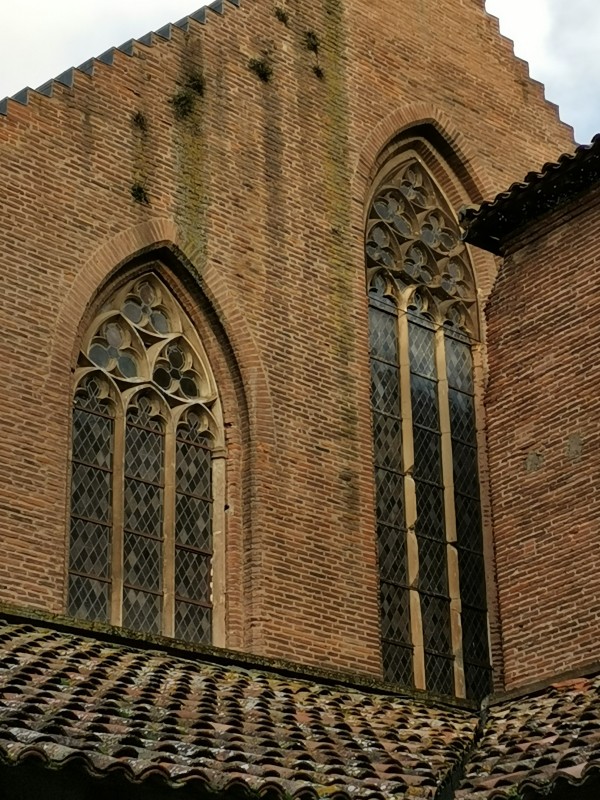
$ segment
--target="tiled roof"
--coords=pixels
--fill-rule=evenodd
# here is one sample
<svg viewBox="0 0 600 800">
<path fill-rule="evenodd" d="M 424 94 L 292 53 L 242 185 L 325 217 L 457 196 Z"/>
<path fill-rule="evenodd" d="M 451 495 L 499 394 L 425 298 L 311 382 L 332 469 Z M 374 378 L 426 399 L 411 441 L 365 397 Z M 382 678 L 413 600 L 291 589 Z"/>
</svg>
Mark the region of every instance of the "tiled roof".
<svg viewBox="0 0 600 800">
<path fill-rule="evenodd" d="M 514 183 L 508 190 L 497 195 L 495 199 L 484 202 L 479 206 L 464 207 L 460 213 L 460 221 L 465 233 L 466 241 L 498 255 L 506 238 L 541 216 L 569 202 L 587 189 L 600 181 L 600 134 L 596 134 L 590 145 L 581 145 L 572 153 L 563 154 L 556 162 L 544 164 L 540 172 L 530 172 L 522 182 Z"/>
<path fill-rule="evenodd" d="M 157 777 L 176 787 L 187 782 L 212 792 L 235 790 L 273 794 L 281 798 L 334 796 L 340 798 L 433 798 L 438 787 L 463 759 L 471 746 L 478 720 L 471 710 L 429 705 L 421 700 L 339 683 L 298 678 L 269 670 L 203 661 L 197 654 L 181 655 L 101 639 L 44 624 L 0 620 L 0 761 L 15 765 L 33 756 L 56 768 L 76 761 L 94 776 L 121 771 L 133 782 Z"/>
<path fill-rule="evenodd" d="M 543 796 L 566 786 L 580 786 L 600 776 L 600 676 L 590 679 L 578 679 L 556 684 L 536 694 L 491 707 L 478 747 L 466 767 L 465 778 L 456 795 L 456 800 L 495 800 L 499 798 L 526 798 L 537 791 Z M 570 797 L 576 798 L 579 794 L 571 792 Z"/>
<path fill-rule="evenodd" d="M 174 23 L 169 23 L 154 32 L 150 32 L 137 39 L 131 39 L 119 46 L 111 48 L 95 58 L 91 58 L 77 67 L 72 67 L 34 90 L 29 87 L 24 88 L 9 98 L 0 99 L 0 115 L 8 115 L 11 101 L 24 105 L 28 104 L 31 95 L 39 94 L 51 97 L 56 84 L 70 88 L 74 86 L 78 73 L 92 77 L 97 63 L 112 66 L 117 51 L 133 57 L 139 47 L 150 47 L 158 42 L 171 39 L 173 28 L 178 28 L 187 32 L 194 23 L 205 24 L 210 17 L 209 11 L 219 15 L 223 15 L 228 4 L 239 8 L 241 0 L 212 0 L 214 1 Z"/>
</svg>

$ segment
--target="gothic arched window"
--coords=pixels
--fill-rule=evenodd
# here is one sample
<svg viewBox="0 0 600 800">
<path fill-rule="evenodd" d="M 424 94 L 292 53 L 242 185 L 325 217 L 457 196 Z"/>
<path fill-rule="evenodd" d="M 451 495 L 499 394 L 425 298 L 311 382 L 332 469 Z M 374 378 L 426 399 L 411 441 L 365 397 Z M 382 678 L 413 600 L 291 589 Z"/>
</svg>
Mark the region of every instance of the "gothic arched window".
<svg viewBox="0 0 600 800">
<path fill-rule="evenodd" d="M 377 529 L 379 553 L 382 654 L 385 679 L 446 695 L 481 697 L 489 691 L 490 675 L 482 532 L 477 457 L 472 348 L 478 340 L 478 315 L 473 272 L 454 217 L 438 186 L 419 159 L 409 157 L 390 171 L 377 189 L 369 211 L 366 235 L 366 252 L 370 309 L 370 334 Z"/>
<path fill-rule="evenodd" d="M 216 386 L 203 348 L 190 321 L 167 287 L 152 273 L 129 282 L 108 298 L 84 335 L 76 372 L 73 418 L 68 612 L 75 617 L 104 621 L 132 629 L 206 643 L 212 642 L 213 571 L 213 536 L 222 525 L 223 450 L 221 413 Z"/>
</svg>

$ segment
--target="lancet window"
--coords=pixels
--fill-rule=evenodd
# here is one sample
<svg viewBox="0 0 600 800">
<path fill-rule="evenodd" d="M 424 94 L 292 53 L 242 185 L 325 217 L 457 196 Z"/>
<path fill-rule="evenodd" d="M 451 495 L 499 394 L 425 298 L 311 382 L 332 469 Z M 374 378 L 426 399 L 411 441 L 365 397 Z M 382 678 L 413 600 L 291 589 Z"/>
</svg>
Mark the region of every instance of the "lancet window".
<svg viewBox="0 0 600 800">
<path fill-rule="evenodd" d="M 187 315 L 161 280 L 149 273 L 118 289 L 104 304 L 84 336 L 76 370 L 73 411 L 68 612 L 75 617 L 106 622 L 141 631 L 206 643 L 212 641 L 212 612 L 214 591 L 213 539 L 215 528 L 221 528 L 223 450 L 221 412 L 216 386 L 202 345 Z"/>
<path fill-rule="evenodd" d="M 366 255 L 370 310 L 370 334 L 377 532 L 379 552 L 381 636 L 384 676 L 389 680 L 444 695 L 480 697 L 488 693 L 490 677 L 487 618 L 477 452 L 472 349 L 478 338 L 478 313 L 473 272 L 454 217 L 438 185 L 418 158 L 409 158 L 394 167 L 378 187 L 370 208 L 366 233 Z"/>
</svg>

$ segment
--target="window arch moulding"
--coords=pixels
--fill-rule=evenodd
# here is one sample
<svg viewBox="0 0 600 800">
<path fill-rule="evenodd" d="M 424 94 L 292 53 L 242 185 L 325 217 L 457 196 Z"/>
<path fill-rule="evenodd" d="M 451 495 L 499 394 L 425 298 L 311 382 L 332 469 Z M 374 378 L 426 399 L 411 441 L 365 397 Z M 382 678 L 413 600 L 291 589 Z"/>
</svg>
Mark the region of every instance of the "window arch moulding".
<svg viewBox="0 0 600 800">
<path fill-rule="evenodd" d="M 472 351 L 480 339 L 479 315 L 473 270 L 451 206 L 424 160 L 412 149 L 390 159 L 375 185 L 366 220 L 366 255 L 369 302 L 376 510 L 380 579 L 380 610 L 384 677 L 390 680 L 443 695 L 480 698 L 489 692 L 491 675 L 477 453 Z"/>
<path fill-rule="evenodd" d="M 195 642 L 223 644 L 225 454 L 222 415 L 217 387 L 204 348 L 189 318 L 166 285 L 153 273 L 143 273 L 109 294 L 82 337 L 75 375 L 72 438 L 68 613 L 74 616 Z"/>
</svg>

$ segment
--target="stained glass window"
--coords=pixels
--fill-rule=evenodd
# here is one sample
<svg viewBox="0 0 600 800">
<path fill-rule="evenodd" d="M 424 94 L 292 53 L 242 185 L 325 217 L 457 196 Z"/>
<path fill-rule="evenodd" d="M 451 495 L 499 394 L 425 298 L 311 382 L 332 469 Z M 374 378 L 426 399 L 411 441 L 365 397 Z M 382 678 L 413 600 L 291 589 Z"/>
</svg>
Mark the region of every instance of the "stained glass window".
<svg viewBox="0 0 600 800">
<path fill-rule="evenodd" d="M 73 416 L 70 549 L 68 611 L 75 616 L 204 643 L 212 641 L 214 492 L 213 487 L 213 458 L 216 445 L 222 449 L 222 428 L 217 390 L 204 351 L 187 317 L 165 285 L 152 273 L 127 284 L 108 298 L 84 337 L 78 364 Z"/>
<path fill-rule="evenodd" d="M 473 273 L 453 215 L 438 186 L 421 162 L 409 158 L 394 169 L 376 191 L 367 223 L 366 250 L 370 306 L 370 335 L 376 508 L 379 554 L 382 654 L 385 678 L 440 694 L 480 698 L 490 690 L 490 671 L 474 402 L 472 347 L 478 336 L 478 318 Z"/>
</svg>

